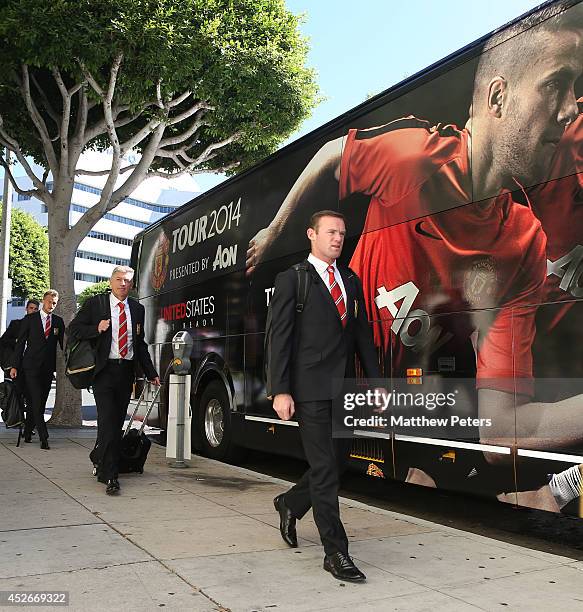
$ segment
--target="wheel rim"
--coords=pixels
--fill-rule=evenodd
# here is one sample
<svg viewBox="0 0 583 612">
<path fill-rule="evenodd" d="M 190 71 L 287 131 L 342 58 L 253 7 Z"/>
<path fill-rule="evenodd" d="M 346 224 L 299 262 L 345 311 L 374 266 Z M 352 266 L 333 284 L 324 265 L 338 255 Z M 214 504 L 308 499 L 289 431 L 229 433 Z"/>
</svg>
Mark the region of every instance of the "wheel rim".
<svg viewBox="0 0 583 612">
<path fill-rule="evenodd" d="M 205 433 L 208 443 L 215 448 L 219 446 L 223 440 L 224 430 L 224 418 L 223 409 L 220 403 L 217 399 L 211 399 L 208 403 L 205 410 Z"/>
</svg>

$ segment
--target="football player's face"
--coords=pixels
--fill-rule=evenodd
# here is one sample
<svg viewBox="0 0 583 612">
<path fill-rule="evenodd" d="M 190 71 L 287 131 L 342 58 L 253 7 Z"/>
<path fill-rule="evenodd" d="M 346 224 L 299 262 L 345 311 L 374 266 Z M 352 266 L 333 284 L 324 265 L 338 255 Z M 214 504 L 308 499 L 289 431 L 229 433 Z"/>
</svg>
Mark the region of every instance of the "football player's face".
<svg viewBox="0 0 583 612">
<path fill-rule="evenodd" d="M 30 302 L 32 303 L 28 303 L 25 310 L 26 310 L 26 314 L 32 314 L 38 312 L 39 308 L 37 305 L 37 304 Z"/>
<path fill-rule="evenodd" d="M 547 178 L 551 160 L 566 126 L 576 118 L 578 111 L 574 87 L 575 82 L 583 70 L 583 49 L 581 36 L 573 31 L 565 30 L 558 32 L 541 32 L 534 40 L 537 44 L 537 53 L 516 82 L 509 82 L 504 102 L 507 106 L 503 128 L 501 153 L 503 163 L 513 176 L 527 187 Z"/>
<path fill-rule="evenodd" d="M 319 259 L 331 263 L 339 257 L 342 251 L 344 241 L 346 233 L 345 223 L 342 219 L 334 217 L 323 217 L 319 219 L 316 231 L 310 228 L 307 233 L 312 245 L 311 250 L 312 254 Z"/>
<path fill-rule="evenodd" d="M 123 301 L 127 298 L 132 287 L 133 279 L 133 274 L 126 272 L 116 272 L 110 279 L 110 285 L 112 292 L 117 299 Z"/>
<path fill-rule="evenodd" d="M 47 295 L 43 297 L 43 309 L 45 313 L 50 314 L 56 308 L 58 301 L 58 297 L 51 295 Z"/>
</svg>

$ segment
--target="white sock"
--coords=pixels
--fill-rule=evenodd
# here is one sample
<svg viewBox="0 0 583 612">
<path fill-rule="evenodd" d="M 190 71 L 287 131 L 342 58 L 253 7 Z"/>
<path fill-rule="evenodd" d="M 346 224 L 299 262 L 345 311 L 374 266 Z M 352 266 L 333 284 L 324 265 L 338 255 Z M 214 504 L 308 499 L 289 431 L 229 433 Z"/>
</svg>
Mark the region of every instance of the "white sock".
<svg viewBox="0 0 583 612">
<path fill-rule="evenodd" d="M 551 491 L 561 509 L 574 499 L 581 495 L 583 487 L 583 479 L 578 465 L 576 465 L 558 474 L 554 474 L 549 483 Z"/>
</svg>

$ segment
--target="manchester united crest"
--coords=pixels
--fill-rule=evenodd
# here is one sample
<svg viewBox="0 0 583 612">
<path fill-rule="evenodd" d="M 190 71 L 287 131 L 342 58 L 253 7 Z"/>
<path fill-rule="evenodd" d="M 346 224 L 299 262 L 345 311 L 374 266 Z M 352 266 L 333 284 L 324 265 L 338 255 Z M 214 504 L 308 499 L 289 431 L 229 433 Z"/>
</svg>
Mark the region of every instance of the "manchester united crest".
<svg viewBox="0 0 583 612">
<path fill-rule="evenodd" d="M 157 291 L 161 289 L 166 279 L 169 261 L 169 241 L 165 233 L 163 231 L 159 236 L 155 244 L 154 251 L 154 259 L 151 274 L 151 284 L 153 289 Z"/>
<path fill-rule="evenodd" d="M 464 279 L 464 296 L 468 303 L 473 307 L 488 307 L 495 304 L 495 299 L 498 289 L 498 277 L 496 263 L 494 259 L 488 256 L 473 261 L 471 269 L 466 271 Z"/>
</svg>

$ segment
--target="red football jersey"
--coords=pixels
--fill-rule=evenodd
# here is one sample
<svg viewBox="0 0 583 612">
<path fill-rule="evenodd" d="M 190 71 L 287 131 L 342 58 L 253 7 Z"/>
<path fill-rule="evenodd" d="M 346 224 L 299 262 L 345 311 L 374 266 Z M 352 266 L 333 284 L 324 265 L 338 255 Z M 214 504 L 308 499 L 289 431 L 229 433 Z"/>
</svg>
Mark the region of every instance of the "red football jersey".
<svg viewBox="0 0 583 612">
<path fill-rule="evenodd" d="M 583 199 L 583 115 L 580 114 L 573 124 L 566 131 L 555 154 L 551 171 L 551 178 L 548 182 L 529 191 L 534 213 L 538 217 L 547 236 L 547 275 L 543 302 L 557 302 L 583 297 Z M 544 326 L 541 322 L 540 330 L 546 333 L 552 330 L 567 313 L 572 304 L 565 304 L 563 308 L 553 308 L 553 316 L 548 316 Z"/>
<path fill-rule="evenodd" d="M 538 221 L 528 207 L 514 203 L 509 192 L 480 203 L 472 203 L 467 130 L 459 130 L 454 126 L 432 127 L 426 122 L 410 117 L 371 130 L 349 130 L 341 161 L 340 199 L 355 193 L 369 194 L 370 202 L 364 227 L 350 264 L 362 280 L 370 319 L 380 322 L 374 325 L 376 345 L 384 348 L 394 376 L 403 376 L 405 367 L 433 364 L 435 355 L 452 360 L 471 340 L 476 348 L 469 353 L 475 361 L 478 386 L 532 395 L 532 367 L 531 346 L 534 334 L 534 316 L 545 276 L 545 238 Z"/>
</svg>

